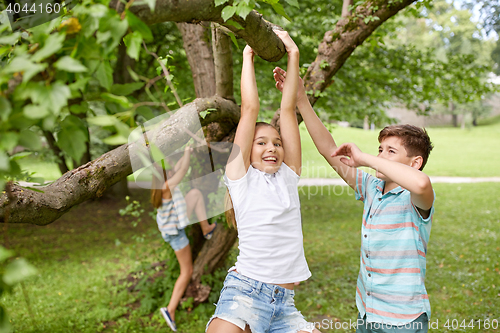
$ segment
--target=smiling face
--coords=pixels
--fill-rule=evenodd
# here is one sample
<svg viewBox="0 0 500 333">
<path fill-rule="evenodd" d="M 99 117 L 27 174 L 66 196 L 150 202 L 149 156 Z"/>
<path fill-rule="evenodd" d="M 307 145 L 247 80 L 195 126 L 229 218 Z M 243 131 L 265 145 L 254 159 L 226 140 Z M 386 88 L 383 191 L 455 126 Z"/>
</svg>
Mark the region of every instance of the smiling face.
<svg viewBox="0 0 500 333">
<path fill-rule="evenodd" d="M 284 150 L 282 144 L 281 138 L 276 129 L 271 126 L 264 125 L 256 127 L 250 158 L 250 162 L 253 167 L 261 171 L 272 174 L 278 171 L 284 159 Z"/>
<path fill-rule="evenodd" d="M 407 150 L 405 148 L 402 144 L 401 138 L 394 136 L 389 136 L 382 140 L 379 147 L 379 153 L 377 156 L 385 159 L 404 164 L 410 166 L 415 167 L 418 159 L 418 157 L 412 156 L 408 156 Z M 376 177 L 385 181 L 388 181 L 387 177 L 378 171 L 376 173 Z M 417 169 L 420 165 L 419 163 Z"/>
</svg>

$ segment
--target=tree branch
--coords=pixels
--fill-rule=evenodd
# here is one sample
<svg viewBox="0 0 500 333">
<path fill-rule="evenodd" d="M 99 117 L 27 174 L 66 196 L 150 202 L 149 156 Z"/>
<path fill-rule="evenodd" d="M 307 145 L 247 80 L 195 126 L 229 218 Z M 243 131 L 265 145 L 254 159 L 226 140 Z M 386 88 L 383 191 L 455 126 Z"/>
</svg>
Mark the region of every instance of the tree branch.
<svg viewBox="0 0 500 333">
<path fill-rule="evenodd" d="M 50 185 L 40 188 L 44 193 L 29 190 L 18 185 L 12 185 L 12 196 L 15 200 L 9 200 L 5 193 L 0 196 L 0 222 L 5 223 L 7 208 L 11 201 L 8 223 L 27 223 L 41 225 L 47 225 L 54 221 L 74 206 L 89 199 L 99 197 L 110 187 L 124 177 L 132 173 L 129 151 L 134 148 L 133 143 L 121 146 L 82 166 L 67 173 Z M 147 133 L 159 149 L 167 155 L 179 148 L 191 138 L 184 128 L 192 132 L 196 131 L 198 122 L 203 126 L 214 123 L 232 124 L 232 128 L 236 127 L 240 117 L 239 108 L 234 102 L 215 96 L 210 98 L 197 99 L 181 108 L 158 128 L 154 133 Z M 211 109 L 204 119 L 199 117 L 199 112 Z"/>
<path fill-rule="evenodd" d="M 224 5 L 216 7 L 213 0 L 157 0 L 153 14 L 147 4 L 135 5 L 129 8 L 136 16 L 149 25 L 168 21 L 177 22 L 198 23 L 202 21 L 207 21 L 219 23 L 232 31 L 235 35 L 244 39 L 260 57 L 268 61 L 274 62 L 280 60 L 285 54 L 285 48 L 282 42 L 272 30 L 275 25 L 262 18 L 262 15 L 255 11 L 250 12 L 245 20 L 236 15 L 232 16 L 232 20 L 238 22 L 244 29 L 239 29 L 223 21 L 221 14 Z M 115 9 L 119 12 L 124 11 L 125 5 L 118 0 L 111 0 L 109 7 Z"/>
</svg>

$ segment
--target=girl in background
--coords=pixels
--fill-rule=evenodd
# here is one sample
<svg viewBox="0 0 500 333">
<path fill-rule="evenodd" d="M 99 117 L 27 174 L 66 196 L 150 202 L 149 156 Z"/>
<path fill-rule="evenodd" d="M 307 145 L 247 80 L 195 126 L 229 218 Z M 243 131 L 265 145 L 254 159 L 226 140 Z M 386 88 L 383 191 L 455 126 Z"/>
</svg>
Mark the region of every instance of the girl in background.
<svg viewBox="0 0 500 333">
<path fill-rule="evenodd" d="M 171 329 L 176 333 L 175 314 L 176 308 L 188 285 L 193 271 L 193 265 L 189 241 L 183 228 L 189 224 L 189 218 L 194 211 L 199 221 L 205 238 L 210 239 L 217 224 L 210 225 L 207 220 L 204 201 L 202 193 L 197 189 L 191 189 L 184 197 L 177 185 L 182 181 L 189 168 L 190 156 L 193 149 L 186 145 L 183 155 L 176 164 L 173 170 L 160 169 L 160 175 L 163 174 L 163 178 L 159 180 L 157 176 L 153 176 L 153 184 L 151 192 L 151 200 L 154 207 L 157 208 L 157 224 L 164 240 L 169 243 L 175 252 L 178 261 L 180 266 L 180 274 L 175 284 L 169 304 L 166 308 L 161 308 L 160 311 Z"/>
</svg>

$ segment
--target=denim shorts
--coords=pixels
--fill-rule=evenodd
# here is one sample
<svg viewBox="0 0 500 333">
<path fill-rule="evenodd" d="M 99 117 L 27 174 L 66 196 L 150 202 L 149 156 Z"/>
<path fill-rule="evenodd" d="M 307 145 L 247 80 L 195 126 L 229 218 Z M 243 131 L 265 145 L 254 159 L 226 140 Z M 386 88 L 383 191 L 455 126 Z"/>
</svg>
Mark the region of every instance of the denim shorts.
<svg viewBox="0 0 500 333">
<path fill-rule="evenodd" d="M 302 315 L 296 308 L 294 302 L 294 291 L 276 285 L 263 283 L 244 276 L 234 271 L 230 271 L 227 276 L 224 283 L 215 312 L 207 324 L 206 330 L 214 318 L 219 318 L 235 325 L 244 330 L 246 325 L 248 325 L 252 333 L 295 333 L 301 331 L 311 332 L 314 328 L 314 324 L 306 321 Z"/>
<path fill-rule="evenodd" d="M 162 236 L 164 240 L 170 244 L 174 251 L 177 251 L 182 249 L 189 245 L 189 241 L 184 230 L 185 229 L 179 229 L 177 235 L 173 235 L 163 234 Z"/>
</svg>

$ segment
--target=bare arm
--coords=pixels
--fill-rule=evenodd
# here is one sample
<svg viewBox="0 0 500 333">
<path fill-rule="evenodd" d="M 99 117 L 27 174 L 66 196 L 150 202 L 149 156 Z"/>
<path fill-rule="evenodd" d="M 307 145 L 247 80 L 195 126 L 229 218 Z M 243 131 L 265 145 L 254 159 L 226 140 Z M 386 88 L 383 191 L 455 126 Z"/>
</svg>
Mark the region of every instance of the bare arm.
<svg viewBox="0 0 500 333">
<path fill-rule="evenodd" d="M 288 55 L 288 62 L 287 66 L 288 78 L 283 84 L 282 93 L 280 123 L 281 137 L 285 153 L 284 162 L 300 176 L 301 170 L 301 146 L 299 129 L 295 111 L 297 102 L 297 88 L 299 80 L 299 49 L 290 37 L 288 33 L 284 31 L 275 31 L 278 36 L 283 42 L 286 48 Z"/>
<path fill-rule="evenodd" d="M 297 106 L 305 122 L 307 129 L 320 153 L 328 162 L 332 167 L 349 186 L 354 189 L 356 185 L 356 169 L 343 164 L 338 157 L 332 157 L 331 154 L 338 148 L 332 136 L 315 113 L 307 97 L 302 79 L 299 78 L 297 97 Z M 283 85 L 288 79 L 287 73 L 282 69 L 278 67 L 274 69 L 274 77 L 276 82 L 276 86 L 279 90 L 283 90 Z"/>
<path fill-rule="evenodd" d="M 190 159 L 192 148 L 186 145 L 184 152 L 184 154 L 179 160 L 176 165 L 177 166 L 173 169 L 177 168 L 177 170 L 171 178 L 167 179 L 167 183 L 170 189 L 172 189 L 180 183 L 189 169 Z"/>
<path fill-rule="evenodd" d="M 410 191 L 413 204 L 417 207 L 423 210 L 429 210 L 432 206 L 434 199 L 434 192 L 429 177 L 417 168 L 383 158 L 364 153 L 353 143 L 347 143 L 342 145 L 334 152 L 333 156 L 346 156 L 350 158 L 340 157 L 341 162 L 351 167 L 365 166 L 376 170 L 384 175 L 395 183 Z"/>
<path fill-rule="evenodd" d="M 235 146 L 232 151 L 226 169 L 226 173 L 229 179 L 234 180 L 242 178 L 246 173 L 250 165 L 250 155 L 254 137 L 255 127 L 260 106 L 254 68 L 254 52 L 248 44 L 243 51 L 243 64 L 241 78 L 241 117 L 237 129 L 234 141 Z"/>
</svg>

